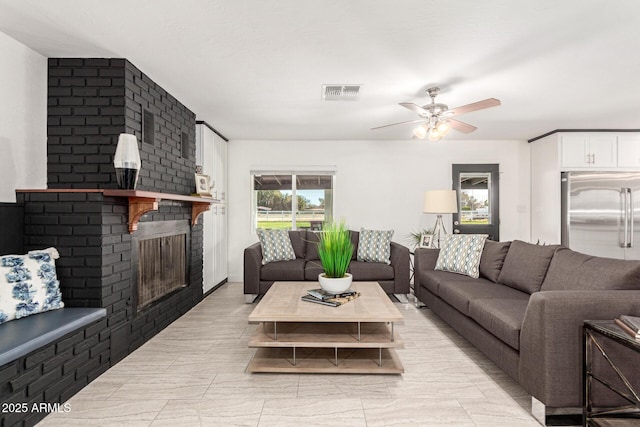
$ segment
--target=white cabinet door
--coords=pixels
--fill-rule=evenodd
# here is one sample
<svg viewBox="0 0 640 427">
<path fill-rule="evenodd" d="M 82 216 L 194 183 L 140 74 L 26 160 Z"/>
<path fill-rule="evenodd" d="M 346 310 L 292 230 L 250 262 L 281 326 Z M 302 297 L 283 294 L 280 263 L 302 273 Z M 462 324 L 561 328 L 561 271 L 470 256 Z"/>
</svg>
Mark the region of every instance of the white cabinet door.
<svg viewBox="0 0 640 427">
<path fill-rule="evenodd" d="M 623 168 L 640 168 L 640 135 L 623 135 L 618 137 L 617 146 L 618 167 Z"/>
<path fill-rule="evenodd" d="M 530 241 L 548 244 L 559 244 L 561 239 L 561 197 L 560 136 L 556 135 L 551 135 L 531 143 L 531 230 Z"/>
<path fill-rule="evenodd" d="M 215 181 L 214 197 L 225 203 L 227 199 L 226 188 L 226 175 L 227 153 L 227 142 L 222 139 L 218 135 L 214 135 L 214 145 Z"/>
<path fill-rule="evenodd" d="M 226 205 L 216 205 L 216 239 L 215 256 L 216 262 L 215 283 L 218 284 L 227 278 L 228 274 L 227 259 L 227 220 Z"/>
<path fill-rule="evenodd" d="M 609 169 L 617 167 L 617 144 L 615 135 L 595 135 L 591 136 L 577 135 L 563 135 L 561 141 L 561 156 L 562 168 L 567 169 L 596 168 Z"/>
<path fill-rule="evenodd" d="M 217 284 L 215 274 L 216 276 L 215 255 L 215 241 L 216 237 L 215 228 L 215 216 L 212 210 L 210 210 L 203 213 L 199 220 L 203 222 L 203 292 L 206 292 L 212 288 Z"/>
<path fill-rule="evenodd" d="M 204 213 L 199 221 L 203 221 L 203 251 L 204 255 L 203 264 L 203 289 L 205 293 L 226 279 L 228 274 L 227 259 L 227 225 L 226 206 L 215 202 L 208 211 Z M 203 167 L 203 173 L 211 177 L 214 185 L 213 194 L 216 199 L 226 198 L 226 142 L 204 124 L 199 124 L 196 129 L 197 141 L 197 157 Z"/>
<path fill-rule="evenodd" d="M 616 136 L 591 136 L 589 139 L 589 153 L 591 157 L 591 167 L 606 168 L 617 167 L 616 145 Z"/>
<path fill-rule="evenodd" d="M 568 168 L 582 168 L 590 166 L 589 137 L 585 136 L 572 136 L 562 136 L 561 143 L 561 162 L 563 167 Z"/>
</svg>

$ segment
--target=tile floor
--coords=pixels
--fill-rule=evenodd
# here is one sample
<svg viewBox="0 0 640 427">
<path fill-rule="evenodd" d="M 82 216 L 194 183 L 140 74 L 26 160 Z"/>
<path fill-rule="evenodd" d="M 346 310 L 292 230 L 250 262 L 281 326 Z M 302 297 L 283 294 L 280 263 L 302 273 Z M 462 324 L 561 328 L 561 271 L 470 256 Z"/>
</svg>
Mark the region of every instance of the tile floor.
<svg viewBox="0 0 640 427">
<path fill-rule="evenodd" d="M 405 343 L 405 348 L 397 351 L 407 371 L 401 376 L 389 375 L 247 374 L 244 370 L 254 352 L 246 346 L 255 325 L 247 324 L 247 317 L 254 306 L 245 304 L 241 283 L 230 283 L 221 287 L 188 313 L 93 382 L 70 400 L 71 412 L 49 415 L 38 426 L 260 426 L 361 426 L 372 427 L 376 426 L 537 427 L 541 425 L 529 414 L 530 396 L 504 373 L 426 308 L 418 309 L 412 304 L 396 303 L 406 319 L 397 329 Z"/>
</svg>

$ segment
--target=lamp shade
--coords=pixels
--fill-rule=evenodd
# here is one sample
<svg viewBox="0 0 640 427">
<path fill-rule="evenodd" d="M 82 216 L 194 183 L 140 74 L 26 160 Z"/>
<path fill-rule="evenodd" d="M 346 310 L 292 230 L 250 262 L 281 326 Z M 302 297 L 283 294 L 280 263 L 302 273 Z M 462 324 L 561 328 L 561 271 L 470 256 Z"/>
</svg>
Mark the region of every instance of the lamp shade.
<svg viewBox="0 0 640 427">
<path fill-rule="evenodd" d="M 424 204 L 423 213 L 440 214 L 458 213 L 457 198 L 456 190 L 431 190 L 424 193 Z"/>
</svg>

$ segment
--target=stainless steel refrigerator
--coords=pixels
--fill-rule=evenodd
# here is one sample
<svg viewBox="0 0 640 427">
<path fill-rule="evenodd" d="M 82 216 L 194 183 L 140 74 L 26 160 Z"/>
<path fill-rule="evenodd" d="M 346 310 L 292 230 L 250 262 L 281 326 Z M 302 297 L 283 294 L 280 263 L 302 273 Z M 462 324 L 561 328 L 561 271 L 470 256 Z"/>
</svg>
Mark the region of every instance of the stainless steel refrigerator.
<svg viewBox="0 0 640 427">
<path fill-rule="evenodd" d="M 564 172 L 561 177 L 562 197 L 562 244 L 576 251 L 592 255 L 612 258 L 640 260 L 640 172 Z"/>
</svg>

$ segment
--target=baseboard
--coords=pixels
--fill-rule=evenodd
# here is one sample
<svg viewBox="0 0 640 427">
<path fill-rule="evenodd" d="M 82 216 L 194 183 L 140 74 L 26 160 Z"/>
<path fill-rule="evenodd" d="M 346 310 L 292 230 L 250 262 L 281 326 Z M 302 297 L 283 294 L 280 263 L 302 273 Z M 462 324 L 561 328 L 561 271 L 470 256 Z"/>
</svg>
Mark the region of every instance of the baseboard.
<svg viewBox="0 0 640 427">
<path fill-rule="evenodd" d="M 228 282 L 232 282 L 234 283 L 238 282 L 240 283 L 244 283 L 244 279 L 242 275 L 237 276 L 229 275 L 228 278 Z"/>
</svg>

